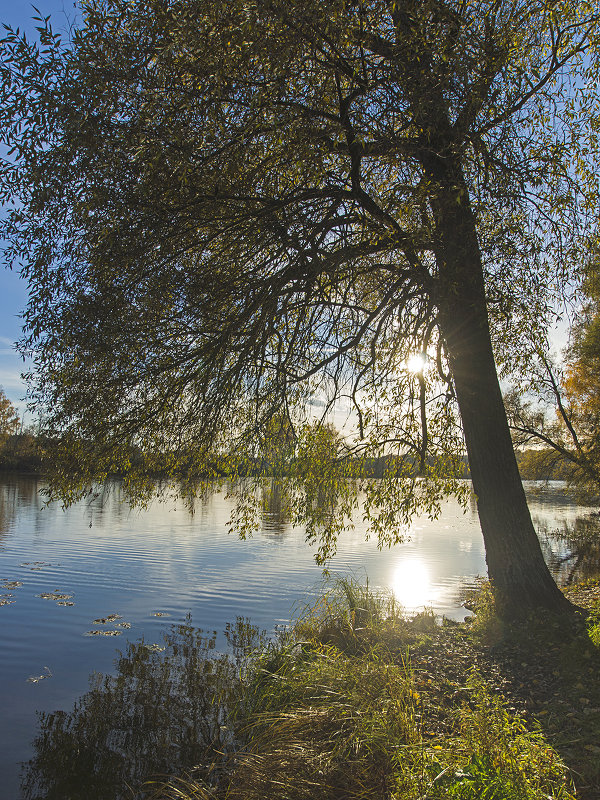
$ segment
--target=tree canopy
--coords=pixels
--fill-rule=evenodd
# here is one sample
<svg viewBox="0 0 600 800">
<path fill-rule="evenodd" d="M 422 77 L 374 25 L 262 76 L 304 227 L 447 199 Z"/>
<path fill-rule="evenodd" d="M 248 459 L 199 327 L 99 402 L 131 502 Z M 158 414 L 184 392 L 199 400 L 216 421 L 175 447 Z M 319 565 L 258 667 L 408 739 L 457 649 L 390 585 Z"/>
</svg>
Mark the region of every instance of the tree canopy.
<svg viewBox="0 0 600 800">
<path fill-rule="evenodd" d="M 32 289 L 23 347 L 33 356 L 32 401 L 44 414 L 46 431 L 63 443 L 55 483 L 66 496 L 112 471 L 125 472 L 134 496 L 152 467 L 192 476 L 219 462 L 235 473 L 244 458 L 259 461 L 273 415 L 284 415 L 294 433 L 300 515 L 310 516 L 310 486 L 330 487 L 332 498 L 347 477 L 357 476 L 357 456 L 387 455 L 384 481 L 367 483 L 367 510 L 383 543 L 396 540 L 401 523 L 417 509 L 436 513 L 443 493 L 464 488 L 450 477 L 466 448 L 479 509 L 491 576 L 507 602 L 556 606 L 562 599 L 544 566 L 518 476 L 496 372 L 521 368 L 543 340 L 554 303 L 568 281 L 596 212 L 599 25 L 597 3 L 583 0 L 395 0 L 306 2 L 271 0 L 88 0 L 82 4 L 83 24 L 65 42 L 41 19 L 39 44 L 9 30 L 1 43 L 2 125 L 9 154 L 2 171 L 2 200 L 15 205 L 4 226 L 8 261 L 21 263 Z M 333 447 L 314 424 L 343 400 L 350 411 L 346 428 Z M 331 513 L 319 523 L 329 553 L 337 531 Z M 407 368 L 414 353 L 425 354 L 423 370 Z"/>
<path fill-rule="evenodd" d="M 590 242 L 590 248 L 584 263 L 580 299 L 570 332 L 570 341 L 564 352 L 564 365 L 557 365 L 549 356 L 540 354 L 528 377 L 535 390 L 532 399 L 523 399 L 523 390 L 511 394 L 509 400 L 509 414 L 516 441 L 521 445 L 533 443 L 544 449 L 530 450 L 526 459 L 530 467 L 538 466 L 542 473 L 551 474 L 558 469 L 585 501 L 597 501 L 600 495 L 600 286 L 597 238 Z"/>
<path fill-rule="evenodd" d="M 581 310 L 581 315 L 574 326 L 564 386 L 564 392 L 572 426 L 576 432 L 575 449 L 578 457 L 576 464 L 575 483 L 589 495 L 600 496 L 600 261 L 600 253 L 597 248 L 587 263 L 584 284 L 586 300 Z"/>
</svg>

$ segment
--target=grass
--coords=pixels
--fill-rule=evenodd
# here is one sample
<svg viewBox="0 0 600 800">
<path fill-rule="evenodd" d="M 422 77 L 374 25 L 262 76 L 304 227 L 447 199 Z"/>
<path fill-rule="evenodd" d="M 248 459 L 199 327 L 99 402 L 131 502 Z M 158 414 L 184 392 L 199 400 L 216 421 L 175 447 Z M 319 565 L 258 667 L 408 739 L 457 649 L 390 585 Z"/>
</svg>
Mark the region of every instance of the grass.
<svg viewBox="0 0 600 800">
<path fill-rule="evenodd" d="M 460 800 L 566 800 L 575 797 L 571 774 L 557 749 L 553 747 L 539 723 L 510 706 L 494 682 L 483 678 L 482 672 L 460 662 L 459 671 L 451 669 L 466 641 L 481 637 L 483 631 L 455 625 L 438 626 L 431 612 L 406 620 L 392 597 L 379 595 L 351 581 L 339 581 L 311 607 L 304 610 L 292 629 L 251 658 L 242 703 L 234 723 L 239 745 L 225 779 L 212 785 L 187 782 L 161 786 L 152 798 L 201 798 L 205 800 L 334 800 L 440 800 L 445 797 Z"/>
<path fill-rule="evenodd" d="M 600 580 L 595 578 L 564 590 L 570 600 L 584 609 L 585 614 L 575 617 L 558 618 L 541 614 L 506 627 L 497 621 L 487 586 L 476 601 L 479 620 L 472 625 L 471 639 L 479 643 L 488 669 L 493 666 L 504 675 L 513 701 L 525 709 L 528 717 L 536 721 L 545 736 L 569 767 L 578 789 L 578 797 L 596 800 L 600 795 Z"/>
<path fill-rule="evenodd" d="M 472 623 L 437 622 L 431 611 L 406 619 L 394 598 L 348 580 L 331 584 L 312 605 L 303 609 L 292 627 L 271 641 L 245 620 L 228 627 L 229 656 L 219 651 L 215 632 L 204 633 L 187 622 L 173 627 L 163 646 L 132 643 L 116 664 L 116 675 L 97 676 L 71 713 L 42 714 L 34 757 L 26 768 L 22 790 L 25 800 L 239 800 L 547 800 L 598 800 L 600 793 L 600 579 L 568 590 L 574 602 L 587 607 L 587 617 L 564 620 L 539 615 L 510 626 L 499 623 L 488 588 L 484 584 L 472 602 L 478 614 Z"/>
</svg>

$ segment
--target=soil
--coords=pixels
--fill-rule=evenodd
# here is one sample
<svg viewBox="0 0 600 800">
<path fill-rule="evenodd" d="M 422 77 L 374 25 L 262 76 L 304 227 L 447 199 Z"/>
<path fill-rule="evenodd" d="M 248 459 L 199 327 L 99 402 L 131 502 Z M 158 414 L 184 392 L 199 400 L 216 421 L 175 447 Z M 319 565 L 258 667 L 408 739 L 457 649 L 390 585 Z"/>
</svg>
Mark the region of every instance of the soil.
<svg viewBox="0 0 600 800">
<path fill-rule="evenodd" d="M 433 707 L 453 706 L 474 668 L 487 683 L 504 698 L 510 709 L 523 717 L 531 728 L 540 728 L 549 742 L 559 753 L 569 768 L 579 797 L 583 800 L 600 800 L 600 647 L 590 637 L 590 628 L 600 620 L 600 577 L 564 590 L 566 595 L 581 611 L 563 618 L 541 615 L 516 624 L 503 625 L 492 619 L 486 624 L 471 620 L 460 623 L 446 622 L 441 628 L 428 634 L 426 641 L 411 650 L 411 663 L 420 683 L 420 690 L 431 696 Z M 448 724 L 448 718 L 441 714 L 437 720 L 431 720 L 431 735 L 438 735 Z"/>
</svg>

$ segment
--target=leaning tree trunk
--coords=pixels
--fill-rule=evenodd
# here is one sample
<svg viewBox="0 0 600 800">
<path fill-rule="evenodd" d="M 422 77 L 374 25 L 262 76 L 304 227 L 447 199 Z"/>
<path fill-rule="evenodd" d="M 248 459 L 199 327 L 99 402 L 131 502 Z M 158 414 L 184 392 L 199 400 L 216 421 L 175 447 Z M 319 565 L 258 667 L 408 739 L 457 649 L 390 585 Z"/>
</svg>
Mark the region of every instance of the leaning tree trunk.
<svg viewBox="0 0 600 800">
<path fill-rule="evenodd" d="M 446 165 L 436 159 L 436 185 L 445 184 L 433 202 L 437 232 L 437 256 L 440 290 L 437 300 L 441 332 L 445 342 L 462 422 L 470 469 L 485 546 L 488 573 L 501 608 L 507 616 L 516 616 L 532 608 L 543 607 L 555 610 L 567 609 L 571 606 L 557 586 L 548 569 L 532 522 L 516 461 L 494 360 L 485 296 L 483 270 L 474 217 L 460 169 L 455 163 L 450 181 Z"/>
</svg>

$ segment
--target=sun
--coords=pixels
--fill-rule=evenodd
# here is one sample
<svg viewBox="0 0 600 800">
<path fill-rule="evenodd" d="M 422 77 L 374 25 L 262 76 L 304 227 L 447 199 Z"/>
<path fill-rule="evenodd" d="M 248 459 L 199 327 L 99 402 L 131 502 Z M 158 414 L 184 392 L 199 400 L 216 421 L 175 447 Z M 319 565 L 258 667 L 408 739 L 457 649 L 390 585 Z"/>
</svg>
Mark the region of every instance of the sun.
<svg viewBox="0 0 600 800">
<path fill-rule="evenodd" d="M 421 353 L 416 353 L 409 356 L 406 360 L 405 364 L 408 371 L 412 373 L 422 373 L 425 367 L 426 361 L 426 356 Z"/>
</svg>

